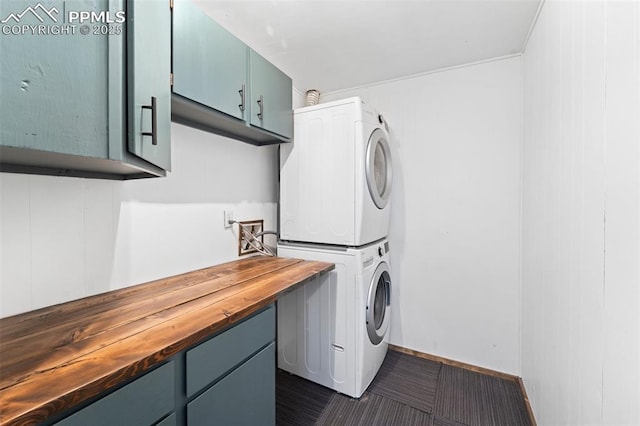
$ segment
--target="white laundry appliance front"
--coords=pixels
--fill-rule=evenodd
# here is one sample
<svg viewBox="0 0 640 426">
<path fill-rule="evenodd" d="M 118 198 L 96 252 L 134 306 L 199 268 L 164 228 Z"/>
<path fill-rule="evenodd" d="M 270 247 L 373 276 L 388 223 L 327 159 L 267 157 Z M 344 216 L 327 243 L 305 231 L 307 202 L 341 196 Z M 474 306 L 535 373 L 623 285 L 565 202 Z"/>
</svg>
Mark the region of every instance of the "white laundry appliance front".
<svg viewBox="0 0 640 426">
<path fill-rule="evenodd" d="M 389 198 L 391 194 L 392 170 L 389 136 L 383 117 L 357 97 L 296 109 L 294 113 L 294 139 L 292 143 L 281 145 L 280 158 L 280 240 L 349 246 L 359 246 L 379 240 L 388 235 L 390 224 L 390 207 Z"/>
<path fill-rule="evenodd" d="M 305 244 L 278 244 L 278 256 L 330 262 L 335 264 L 335 270 L 315 278 L 279 299 L 277 308 L 278 328 L 278 367 L 282 369 L 358 399 L 370 384 L 381 366 L 387 351 L 390 314 L 390 300 L 391 282 L 389 266 L 389 243 L 384 240 L 358 248 L 335 247 L 321 247 Z"/>
</svg>

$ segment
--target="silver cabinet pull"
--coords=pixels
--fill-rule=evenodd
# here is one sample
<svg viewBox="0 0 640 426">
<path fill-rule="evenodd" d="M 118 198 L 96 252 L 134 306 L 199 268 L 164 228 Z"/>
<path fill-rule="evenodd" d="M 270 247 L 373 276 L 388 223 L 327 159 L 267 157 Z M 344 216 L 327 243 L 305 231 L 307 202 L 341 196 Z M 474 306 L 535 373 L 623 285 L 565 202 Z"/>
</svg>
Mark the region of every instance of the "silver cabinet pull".
<svg viewBox="0 0 640 426">
<path fill-rule="evenodd" d="M 244 112 L 245 110 L 245 95 L 246 91 L 245 88 L 245 84 L 242 84 L 242 88 L 238 91 L 240 95 L 241 98 L 241 102 L 238 106 L 241 112 Z"/>
<path fill-rule="evenodd" d="M 259 106 L 259 112 L 257 115 L 257 116 L 261 121 L 263 118 L 263 96 L 261 95 L 257 102 Z"/>
<path fill-rule="evenodd" d="M 151 109 L 152 113 L 152 132 L 142 132 L 142 136 L 152 136 L 152 145 L 158 145 L 157 136 L 158 132 L 157 131 L 157 101 L 156 97 L 151 97 L 151 105 L 142 105 L 142 109 Z"/>
</svg>

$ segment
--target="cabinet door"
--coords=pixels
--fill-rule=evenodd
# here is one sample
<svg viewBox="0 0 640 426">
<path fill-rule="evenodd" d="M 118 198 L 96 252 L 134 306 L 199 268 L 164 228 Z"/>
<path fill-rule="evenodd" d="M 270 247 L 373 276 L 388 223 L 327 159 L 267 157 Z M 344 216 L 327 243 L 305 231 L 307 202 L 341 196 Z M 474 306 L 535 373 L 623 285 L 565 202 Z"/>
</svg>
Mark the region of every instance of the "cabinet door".
<svg viewBox="0 0 640 426">
<path fill-rule="evenodd" d="M 188 404 L 187 411 L 187 418 L 189 426 L 230 425 L 275 425 L 275 342 L 271 344 Z"/>
<path fill-rule="evenodd" d="M 82 35 L 77 28 L 75 33 L 53 34 L 32 34 L 27 26 L 36 27 L 40 25 L 46 28 L 62 28 L 64 5 L 69 10 L 109 10 L 108 0 L 97 0 L 88 5 L 84 2 L 75 0 L 46 2 L 42 4 L 28 0 L 8 1 L 0 0 L 0 18 L 8 21 L 1 27 L 16 30 L 16 34 L 0 34 L 0 51 L 2 55 L 0 62 L 0 145 L 6 146 L 105 159 L 108 155 L 107 139 L 109 130 L 108 121 L 108 56 L 109 43 L 122 43 L 123 35 L 104 36 L 91 34 Z"/>
<path fill-rule="evenodd" d="M 251 101 L 251 125 L 262 128 L 269 131 L 289 138 L 293 137 L 292 92 L 292 79 L 251 49 L 250 57 Z"/>
<path fill-rule="evenodd" d="M 170 170 L 171 153 L 170 148 L 171 95 L 170 76 L 171 41 L 170 37 L 171 13 L 168 0 L 127 0 L 128 93 L 129 139 L 129 151 L 164 170 Z"/>
<path fill-rule="evenodd" d="M 242 42 L 220 26 L 196 6 L 187 0 L 176 0 L 173 9 L 173 68 L 174 78 L 173 93 L 180 95 L 239 119 L 244 120 L 244 106 L 242 101 L 246 95 L 246 81 L 247 47 Z"/>
</svg>

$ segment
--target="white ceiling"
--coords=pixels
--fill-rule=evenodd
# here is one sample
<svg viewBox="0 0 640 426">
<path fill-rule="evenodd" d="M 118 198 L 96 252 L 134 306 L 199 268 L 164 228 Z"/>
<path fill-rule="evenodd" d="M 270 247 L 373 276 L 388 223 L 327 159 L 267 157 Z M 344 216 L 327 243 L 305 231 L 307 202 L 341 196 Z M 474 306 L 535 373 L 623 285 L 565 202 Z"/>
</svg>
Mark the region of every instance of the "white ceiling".
<svg viewBox="0 0 640 426">
<path fill-rule="evenodd" d="M 324 93 L 517 53 L 521 52 L 541 0 L 338 0 L 194 0 L 202 9 L 219 23 L 292 77 L 297 88 L 303 91 L 314 88 Z"/>
</svg>

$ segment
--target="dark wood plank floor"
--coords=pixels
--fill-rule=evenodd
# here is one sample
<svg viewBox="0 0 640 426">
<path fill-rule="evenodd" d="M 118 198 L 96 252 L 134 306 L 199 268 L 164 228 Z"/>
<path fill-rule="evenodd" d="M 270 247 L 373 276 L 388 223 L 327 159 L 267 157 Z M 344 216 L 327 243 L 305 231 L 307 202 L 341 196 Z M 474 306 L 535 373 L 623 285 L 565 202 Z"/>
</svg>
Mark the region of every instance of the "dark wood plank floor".
<svg viewBox="0 0 640 426">
<path fill-rule="evenodd" d="M 530 426 L 523 396 L 517 383 L 393 351 L 389 351 L 375 380 L 360 399 L 354 399 L 283 371 L 278 371 L 276 378 L 277 388 L 276 401 L 277 405 L 276 422 L 279 426 L 297 425 L 329 425 L 474 426 Z"/>
</svg>

